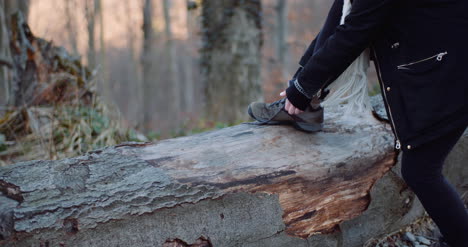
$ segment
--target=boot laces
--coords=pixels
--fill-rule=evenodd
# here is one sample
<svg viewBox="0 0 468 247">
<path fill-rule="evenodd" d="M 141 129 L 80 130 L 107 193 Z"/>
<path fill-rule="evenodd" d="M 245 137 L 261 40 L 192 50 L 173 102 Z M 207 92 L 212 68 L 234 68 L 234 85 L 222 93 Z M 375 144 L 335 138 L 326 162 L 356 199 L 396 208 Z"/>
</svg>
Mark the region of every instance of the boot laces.
<svg viewBox="0 0 468 247">
<path fill-rule="evenodd" d="M 282 106 L 285 104 L 285 99 L 287 98 L 283 98 L 281 99 L 271 103 L 270 105 L 275 107 Z"/>
</svg>

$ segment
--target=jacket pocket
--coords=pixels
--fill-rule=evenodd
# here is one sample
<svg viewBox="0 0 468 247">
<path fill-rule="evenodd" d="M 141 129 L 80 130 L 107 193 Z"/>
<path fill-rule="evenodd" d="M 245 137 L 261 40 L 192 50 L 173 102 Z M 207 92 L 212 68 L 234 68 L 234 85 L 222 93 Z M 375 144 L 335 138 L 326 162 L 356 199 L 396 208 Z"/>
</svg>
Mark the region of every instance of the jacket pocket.
<svg viewBox="0 0 468 247">
<path fill-rule="evenodd" d="M 455 102 L 453 98 L 453 89 L 451 85 L 456 82 L 456 78 L 453 77 L 454 73 L 454 60 L 457 54 L 448 55 L 446 51 L 442 50 L 441 52 L 435 53 L 429 56 L 423 56 L 419 59 L 408 59 L 410 62 L 398 65 L 397 81 L 399 96 L 394 96 L 399 98 L 403 115 L 407 120 L 408 130 L 415 132 L 421 133 L 431 126 L 444 119 L 446 117 L 448 104 Z"/>
<path fill-rule="evenodd" d="M 406 73 L 413 74 L 417 74 L 426 73 L 438 67 L 442 62 L 445 56 L 448 54 L 447 51 L 445 51 L 433 55 L 431 56 L 415 60 L 407 63 L 401 64 L 396 66 L 399 71 Z"/>
</svg>

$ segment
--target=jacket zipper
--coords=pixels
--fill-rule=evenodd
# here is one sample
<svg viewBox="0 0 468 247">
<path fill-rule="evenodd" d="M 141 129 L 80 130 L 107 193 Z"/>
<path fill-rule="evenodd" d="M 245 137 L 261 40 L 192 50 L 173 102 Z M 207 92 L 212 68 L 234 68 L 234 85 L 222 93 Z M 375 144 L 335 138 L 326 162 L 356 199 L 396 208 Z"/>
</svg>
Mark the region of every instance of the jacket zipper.
<svg viewBox="0 0 468 247">
<path fill-rule="evenodd" d="M 401 147 L 401 144 L 399 139 L 397 133 L 395 125 L 393 121 L 392 112 L 389 104 L 388 103 L 383 82 L 383 79 L 381 78 L 380 69 L 379 63 L 377 57 L 374 47 L 372 47 L 372 51 L 374 54 L 374 58 L 376 62 L 377 66 L 377 69 L 376 69 L 380 85 L 383 93 L 383 97 L 386 103 L 389 110 L 389 116 L 392 126 L 393 132 L 396 138 L 396 142 L 395 147 L 398 151 Z"/>
<path fill-rule="evenodd" d="M 405 66 L 407 66 L 415 64 L 428 60 L 433 59 L 435 56 L 437 60 L 437 61 L 441 61 L 443 57 L 443 56 L 447 54 L 447 51 L 445 51 L 424 59 L 419 60 L 414 62 L 409 63 L 400 65 L 397 66 L 397 69 L 410 69 Z"/>
</svg>

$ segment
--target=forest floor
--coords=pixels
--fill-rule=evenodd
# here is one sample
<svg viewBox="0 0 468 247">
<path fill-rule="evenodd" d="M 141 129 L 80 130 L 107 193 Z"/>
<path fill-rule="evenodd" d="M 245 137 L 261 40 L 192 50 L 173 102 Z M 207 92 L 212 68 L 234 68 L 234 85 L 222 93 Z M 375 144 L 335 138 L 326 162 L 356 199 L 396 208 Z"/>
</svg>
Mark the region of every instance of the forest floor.
<svg viewBox="0 0 468 247">
<path fill-rule="evenodd" d="M 417 220 L 412 224 L 408 226 L 391 233 L 379 239 L 370 239 L 363 247 L 440 247 L 438 246 L 444 247 L 449 245 L 441 245 L 439 238 L 442 236 L 438 228 L 430 217 L 425 212 L 425 215 Z"/>
</svg>

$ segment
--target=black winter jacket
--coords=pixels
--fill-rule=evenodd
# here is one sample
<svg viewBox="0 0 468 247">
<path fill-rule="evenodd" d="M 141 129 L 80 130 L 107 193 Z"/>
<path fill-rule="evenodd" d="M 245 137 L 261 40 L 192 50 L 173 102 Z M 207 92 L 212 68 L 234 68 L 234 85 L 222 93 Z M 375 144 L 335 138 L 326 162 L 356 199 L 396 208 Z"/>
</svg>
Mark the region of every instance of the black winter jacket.
<svg viewBox="0 0 468 247">
<path fill-rule="evenodd" d="M 309 47 L 299 63 L 304 67 L 297 76 L 299 83 L 307 95 L 314 95 L 328 86 L 367 48 L 371 49 L 371 56 L 377 71 L 386 109 L 393 129 L 397 149 L 409 150 L 438 137 L 456 128 L 468 125 L 468 40 L 468 1 L 464 0 L 354 0 L 350 14 L 346 17 L 344 25 L 339 25 L 339 21 L 343 0 L 335 0 L 326 22 L 319 34 Z M 299 109 L 305 109 L 310 100 L 293 85 L 286 89 L 288 99 Z"/>
</svg>

